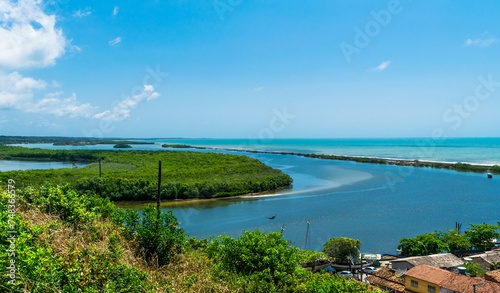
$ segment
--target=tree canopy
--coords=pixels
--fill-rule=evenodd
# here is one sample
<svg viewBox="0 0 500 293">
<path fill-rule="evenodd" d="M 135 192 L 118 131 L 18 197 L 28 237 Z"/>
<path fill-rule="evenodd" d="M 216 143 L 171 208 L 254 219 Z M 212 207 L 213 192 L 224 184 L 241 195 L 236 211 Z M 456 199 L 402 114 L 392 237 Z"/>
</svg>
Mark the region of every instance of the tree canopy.
<svg viewBox="0 0 500 293">
<path fill-rule="evenodd" d="M 469 223 L 471 229 L 461 234 L 459 230 L 455 229 L 447 229 L 444 231 L 436 231 L 432 233 L 421 234 L 413 238 L 405 238 L 401 239 L 397 249 L 401 249 L 401 254 L 405 256 L 417 256 L 433 254 L 445 252 L 462 251 L 470 250 L 474 249 L 483 251 L 488 250 L 494 247 L 494 243 L 490 240 L 500 237 L 500 222 L 498 225 L 484 224 L 475 225 Z"/>
<path fill-rule="evenodd" d="M 417 256 L 434 254 L 449 250 L 449 246 L 447 244 L 437 237 L 437 235 L 433 233 L 428 233 L 426 234 L 419 235 L 414 238 L 404 238 L 400 240 L 400 245 L 398 245 L 398 249 L 401 249 L 401 254 L 405 256 Z"/>
<path fill-rule="evenodd" d="M 465 232 L 465 235 L 470 239 L 472 246 L 476 249 L 485 251 L 494 247 L 494 243 L 490 240 L 495 239 L 500 237 L 499 228 L 500 230 L 500 222 L 498 225 L 484 224 L 474 225 L 469 223 L 471 230 Z"/>
<path fill-rule="evenodd" d="M 332 238 L 325 243 L 323 248 L 323 252 L 328 256 L 335 259 L 335 263 L 349 263 L 351 260 L 356 262 L 359 258 L 359 251 L 362 244 L 361 240 L 350 239 L 352 238 L 339 237 L 341 238 Z"/>
</svg>

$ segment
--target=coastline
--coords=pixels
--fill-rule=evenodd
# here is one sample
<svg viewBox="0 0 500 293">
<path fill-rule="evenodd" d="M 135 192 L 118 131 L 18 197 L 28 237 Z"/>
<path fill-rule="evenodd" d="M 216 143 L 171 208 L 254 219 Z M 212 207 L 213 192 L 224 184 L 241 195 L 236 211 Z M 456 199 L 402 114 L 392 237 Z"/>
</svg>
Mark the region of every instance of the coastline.
<svg viewBox="0 0 500 293">
<path fill-rule="evenodd" d="M 272 190 L 255 193 L 249 193 L 233 196 L 229 196 L 213 198 L 204 198 L 182 199 L 176 199 L 172 200 L 166 199 L 161 201 L 160 207 L 167 207 L 183 205 L 188 205 L 196 203 L 202 203 L 220 201 L 235 199 L 260 198 L 280 196 L 284 194 L 278 193 L 281 191 L 287 189 L 291 189 L 293 186 L 287 186 Z M 155 204 L 158 202 L 155 200 L 147 200 L 145 201 L 114 201 L 115 205 L 124 208 L 130 208 L 134 206 L 143 206 L 147 204 Z"/>
<path fill-rule="evenodd" d="M 293 152 L 254 150 L 216 147 L 202 146 L 195 146 L 189 145 L 189 147 L 193 149 L 214 150 L 219 150 L 235 152 L 242 152 L 268 154 L 289 155 L 327 160 L 350 161 L 360 163 L 380 164 L 413 167 L 423 167 L 452 170 L 462 172 L 466 172 L 485 173 L 490 172 L 496 174 L 500 174 L 500 166 L 492 164 L 479 164 L 459 162 L 445 162 L 439 161 L 417 160 L 406 159 L 384 158 L 356 156 L 313 154 Z M 182 145 L 182 148 L 186 148 L 187 145 Z M 169 146 L 165 148 L 177 148 Z"/>
</svg>

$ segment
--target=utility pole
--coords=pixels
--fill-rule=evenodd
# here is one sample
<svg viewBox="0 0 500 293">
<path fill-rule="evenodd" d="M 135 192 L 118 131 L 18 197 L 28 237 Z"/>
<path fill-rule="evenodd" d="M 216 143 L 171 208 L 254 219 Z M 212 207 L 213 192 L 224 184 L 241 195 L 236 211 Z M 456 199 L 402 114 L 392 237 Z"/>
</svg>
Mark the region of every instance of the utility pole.
<svg viewBox="0 0 500 293">
<path fill-rule="evenodd" d="M 158 180 L 158 186 L 157 203 L 157 216 L 158 222 L 160 219 L 160 203 L 161 185 L 161 160 L 159 160 Z"/>
<path fill-rule="evenodd" d="M 363 282 L 363 269 L 362 271 L 363 265 L 363 259 L 362 255 L 363 256 L 361 252 L 359 250 L 360 256 L 360 281 Z"/>
<path fill-rule="evenodd" d="M 102 175 L 101 170 L 101 163 L 102 159 L 99 159 L 99 176 L 101 179 L 101 173 Z"/>
<path fill-rule="evenodd" d="M 309 227 L 310 223 L 308 219 L 307 224 L 307 228 L 305 238 L 304 249 L 305 251 L 307 247 L 307 243 L 308 235 Z"/>
</svg>

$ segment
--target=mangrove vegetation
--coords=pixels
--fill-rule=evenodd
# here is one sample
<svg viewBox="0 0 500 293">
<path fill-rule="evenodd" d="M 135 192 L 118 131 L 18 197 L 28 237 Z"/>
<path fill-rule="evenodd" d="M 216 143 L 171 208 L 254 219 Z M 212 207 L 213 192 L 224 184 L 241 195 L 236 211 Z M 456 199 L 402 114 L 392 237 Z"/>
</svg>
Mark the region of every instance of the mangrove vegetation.
<svg viewBox="0 0 500 293">
<path fill-rule="evenodd" d="M 269 191 L 292 185 L 292 178 L 280 171 L 267 166 L 256 159 L 239 155 L 192 152 L 123 150 L 63 150 L 31 149 L 20 147 L 0 146 L 0 159 L 15 160 L 59 161 L 89 163 L 87 167 L 44 170 L 11 171 L 0 173 L 0 179 L 4 182 L 9 179 L 13 179 L 25 185 L 40 185 L 47 181 L 57 184 L 69 184 L 78 191 L 84 193 L 95 193 L 113 200 L 149 200 L 156 199 L 157 191 L 158 162 L 162 160 L 162 181 L 161 198 L 169 199 L 214 198 Z"/>
</svg>

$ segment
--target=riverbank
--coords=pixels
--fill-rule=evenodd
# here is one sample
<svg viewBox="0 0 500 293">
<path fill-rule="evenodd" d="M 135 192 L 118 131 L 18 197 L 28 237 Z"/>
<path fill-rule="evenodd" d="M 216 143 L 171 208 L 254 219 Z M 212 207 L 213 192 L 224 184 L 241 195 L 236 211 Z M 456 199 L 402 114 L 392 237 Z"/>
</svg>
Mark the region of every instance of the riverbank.
<svg viewBox="0 0 500 293">
<path fill-rule="evenodd" d="M 199 203 L 205 203 L 221 201 L 236 199 L 255 198 L 262 198 L 279 196 L 283 195 L 278 192 L 288 189 L 292 189 L 292 186 L 283 187 L 268 191 L 252 193 L 248 193 L 240 195 L 232 196 L 228 196 L 213 198 L 204 198 L 182 199 L 165 199 L 161 201 L 160 206 L 162 208 L 174 207 L 178 206 L 187 205 L 191 205 Z M 146 200 L 142 201 L 114 201 L 115 205 L 121 208 L 128 208 L 141 209 L 148 204 L 156 205 L 158 201 L 154 200 Z"/>
<path fill-rule="evenodd" d="M 442 162 L 418 160 L 383 158 L 369 157 L 355 156 L 312 154 L 293 152 L 267 151 L 240 149 L 228 148 L 212 147 L 185 145 L 179 145 L 179 148 L 185 148 L 189 147 L 194 149 L 211 150 L 219 150 L 235 152 L 240 152 L 255 153 L 268 154 L 289 155 L 329 160 L 350 161 L 361 163 L 379 164 L 403 166 L 414 167 L 426 167 L 430 168 L 454 170 L 456 171 L 465 172 L 486 173 L 488 172 L 496 174 L 500 174 L 500 166 L 487 164 L 474 164 L 458 162 Z M 171 144 L 165 148 L 178 148 Z"/>
</svg>

